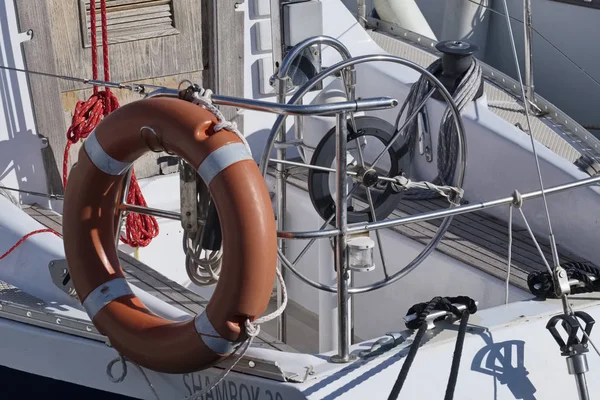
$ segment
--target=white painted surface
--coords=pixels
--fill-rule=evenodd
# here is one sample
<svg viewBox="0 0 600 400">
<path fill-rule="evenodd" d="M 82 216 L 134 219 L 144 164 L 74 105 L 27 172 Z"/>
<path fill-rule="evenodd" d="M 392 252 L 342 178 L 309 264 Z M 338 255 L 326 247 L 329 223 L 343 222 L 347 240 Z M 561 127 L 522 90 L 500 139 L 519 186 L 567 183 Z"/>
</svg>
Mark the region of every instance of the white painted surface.
<svg viewBox="0 0 600 400">
<path fill-rule="evenodd" d="M 41 233 L 32 236 L 19 246 L 10 254 L 0 261 L 0 280 L 11 284 L 32 295 L 51 303 L 65 304 L 79 307 L 78 301 L 72 298 L 55 287 L 50 276 L 48 265 L 51 261 L 64 258 L 63 241 L 52 233 Z M 29 232 L 47 228 L 34 220 L 4 197 L 0 195 L 0 255 L 3 254 Z"/>
<path fill-rule="evenodd" d="M 436 36 L 414 0 L 374 0 L 374 7 L 380 18 L 384 21 L 392 23 L 431 39 L 437 40 Z"/>
<path fill-rule="evenodd" d="M 42 142 L 37 135 L 29 90 L 28 81 L 26 74 L 7 70 L 0 70 L 0 185 L 46 193 L 47 189 L 41 154 Z M 21 48 L 21 41 L 27 37 L 19 34 L 14 3 L 12 0 L 0 1 L 0 65 L 17 68 L 24 68 L 24 60 Z M 15 197 L 19 198 L 22 203 L 29 204 L 36 202 L 49 205 L 48 200 L 28 195 L 14 193 Z"/>
<path fill-rule="evenodd" d="M 480 47 L 476 55 L 479 59 L 484 59 L 486 53 L 490 14 L 485 7 L 492 4 L 492 0 L 485 0 L 477 1 L 476 4 L 468 0 L 445 0 L 443 5 L 444 15 L 440 40 L 465 40 Z M 434 7 L 443 8 L 439 2 Z"/>
</svg>

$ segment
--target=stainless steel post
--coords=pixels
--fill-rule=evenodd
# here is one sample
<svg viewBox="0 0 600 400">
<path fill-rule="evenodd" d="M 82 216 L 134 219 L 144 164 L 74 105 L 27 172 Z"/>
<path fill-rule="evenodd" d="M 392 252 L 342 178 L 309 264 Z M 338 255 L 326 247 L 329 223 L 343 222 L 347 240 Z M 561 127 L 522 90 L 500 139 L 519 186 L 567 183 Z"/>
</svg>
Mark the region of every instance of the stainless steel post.
<svg viewBox="0 0 600 400">
<path fill-rule="evenodd" d="M 118 221 L 116 233 L 116 240 L 115 244 L 118 248 L 119 241 L 120 239 L 122 226 L 127 214 L 126 211 L 124 216 L 120 206 L 126 204 L 131 182 L 131 178 L 133 171 L 133 165 L 127 173 L 124 180 L 123 184 L 123 189 L 119 195 L 118 204 L 116 212 Z"/>
<path fill-rule="evenodd" d="M 350 346 L 351 342 L 350 333 L 350 325 L 351 307 L 348 289 L 350 279 L 348 266 L 347 253 L 347 208 L 348 200 L 346 179 L 347 165 L 347 137 L 348 133 L 347 124 L 347 113 L 343 112 L 336 115 L 336 140 L 337 144 L 336 149 L 337 166 L 336 177 L 336 226 L 341 232 L 334 238 L 335 248 L 334 261 L 337 274 L 337 295 L 338 317 L 338 354 L 331 358 L 332 362 L 344 363 L 350 361 Z"/>
<path fill-rule="evenodd" d="M 366 27 L 367 20 L 366 17 L 366 0 L 358 0 L 357 7 L 357 19 L 361 26 Z"/>
<path fill-rule="evenodd" d="M 531 0 L 524 0 L 524 40 L 525 62 L 525 83 L 526 97 L 529 102 L 533 103 L 535 99 L 534 94 L 533 65 L 532 42 L 532 34 L 533 32 L 532 23 Z"/>
<path fill-rule="evenodd" d="M 588 391 L 586 379 L 585 374 L 589 369 L 587 361 L 587 357 L 585 353 L 581 354 L 578 354 L 567 358 L 566 360 L 569 374 L 574 375 L 579 396 L 580 400 L 588 400 L 590 399 Z"/>
<path fill-rule="evenodd" d="M 284 47 L 282 25 L 282 5 L 280 0 L 271 0 L 271 20 L 272 42 L 274 71 L 276 71 L 281 67 L 284 51 Z M 278 163 L 276 166 L 276 207 L 277 228 L 279 232 L 285 230 L 285 220 L 287 197 L 285 173 L 285 165 Z M 285 343 L 287 339 L 286 321 L 287 317 L 285 310 L 277 320 L 277 339 Z M 278 104 L 286 104 L 286 91 L 287 81 L 278 80 L 276 83 L 277 99 Z M 285 141 L 286 125 L 284 121 L 278 132 L 276 140 L 281 144 Z M 286 157 L 286 151 L 285 147 L 281 145 L 277 147 L 276 158 L 283 161 Z M 281 286 L 277 282 L 277 306 L 281 306 L 283 299 Z M 279 247 L 284 255 L 286 254 L 286 241 L 279 239 L 278 242 Z M 285 272 L 278 257 L 278 265 L 285 280 Z"/>
</svg>

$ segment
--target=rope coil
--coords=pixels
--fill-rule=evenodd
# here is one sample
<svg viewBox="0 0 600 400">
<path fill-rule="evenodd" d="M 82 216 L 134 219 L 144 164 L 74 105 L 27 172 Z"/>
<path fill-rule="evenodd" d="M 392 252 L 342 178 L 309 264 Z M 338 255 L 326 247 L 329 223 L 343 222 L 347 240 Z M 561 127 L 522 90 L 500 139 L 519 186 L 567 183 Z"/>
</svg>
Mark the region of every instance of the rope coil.
<svg viewBox="0 0 600 400">
<path fill-rule="evenodd" d="M 68 178 L 69 153 L 72 145 L 87 138 L 97 126 L 103 118 L 120 107 L 118 100 L 107 86 L 104 91 L 99 91 L 98 87 L 94 86 L 92 95 L 85 101 L 78 101 L 75 108 L 71 125 L 66 133 L 67 139 L 63 160 L 63 185 L 66 189 Z M 147 247 L 159 233 L 159 226 L 157 221 L 153 216 L 128 213 L 126 220 L 125 236 L 119 235 L 122 242 L 134 248 Z M 110 81 L 109 47 L 108 40 L 106 6 L 106 0 L 100 0 L 101 25 L 102 31 L 103 63 L 104 81 Z M 96 20 L 96 0 L 90 0 L 90 6 L 92 69 L 93 80 L 98 80 L 98 50 Z M 136 178 L 134 170 L 132 171 L 130 189 L 126 199 L 129 204 L 145 207 L 148 207 Z"/>
<path fill-rule="evenodd" d="M 570 262 L 562 265 L 567 274 L 568 280 L 578 280 L 584 286 L 571 286 L 571 294 L 590 293 L 600 291 L 600 269 L 591 263 L 575 262 Z M 546 271 L 533 271 L 528 275 L 527 282 L 530 291 L 537 297 L 545 299 L 548 298 L 556 298 L 556 294 L 554 288 L 554 283 L 553 274 Z"/>
</svg>

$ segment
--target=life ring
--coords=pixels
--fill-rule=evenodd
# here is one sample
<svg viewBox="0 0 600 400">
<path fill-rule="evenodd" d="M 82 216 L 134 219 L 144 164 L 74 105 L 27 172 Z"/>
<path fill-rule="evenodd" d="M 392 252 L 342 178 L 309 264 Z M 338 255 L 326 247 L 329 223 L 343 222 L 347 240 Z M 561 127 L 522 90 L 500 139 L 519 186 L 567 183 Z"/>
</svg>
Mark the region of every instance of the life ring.
<svg viewBox="0 0 600 400">
<path fill-rule="evenodd" d="M 240 138 L 228 130 L 213 131 L 218 119 L 204 108 L 176 98 L 158 97 L 130 103 L 110 114 L 100 123 L 81 148 L 77 164 L 71 170 L 64 200 L 63 227 L 65 251 L 71 277 L 80 300 L 97 329 L 108 337 L 111 345 L 125 357 L 146 368 L 165 373 L 187 373 L 210 367 L 234 351 L 246 337 L 244 326 L 247 320 L 252 321 L 266 310 L 275 278 L 277 241 L 275 220 L 268 190 L 257 166 Z M 116 248 L 116 206 L 124 177 L 134 161 L 150 150 L 163 148 L 180 156 L 191 164 L 207 184 L 217 209 L 222 229 L 223 261 L 219 282 L 204 312 L 194 318 L 181 322 L 167 320 L 151 312 L 132 292 L 121 269 Z"/>
</svg>

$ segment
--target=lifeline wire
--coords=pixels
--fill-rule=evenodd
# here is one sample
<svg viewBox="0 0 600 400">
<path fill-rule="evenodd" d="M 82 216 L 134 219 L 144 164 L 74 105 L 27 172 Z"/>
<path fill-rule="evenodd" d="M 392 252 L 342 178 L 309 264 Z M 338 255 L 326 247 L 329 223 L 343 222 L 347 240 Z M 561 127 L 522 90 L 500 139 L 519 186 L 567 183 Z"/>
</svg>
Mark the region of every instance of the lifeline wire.
<svg viewBox="0 0 600 400">
<path fill-rule="evenodd" d="M 90 79 L 73 77 L 69 76 L 36 71 L 25 69 L 0 65 L 0 69 L 18 72 L 22 72 L 27 74 L 51 77 L 59 79 L 97 86 L 104 86 L 109 88 L 130 90 L 141 94 L 145 93 L 145 87 L 158 89 L 167 88 L 159 85 L 145 84 L 133 84 L 135 83 L 128 84 Z"/>
</svg>

